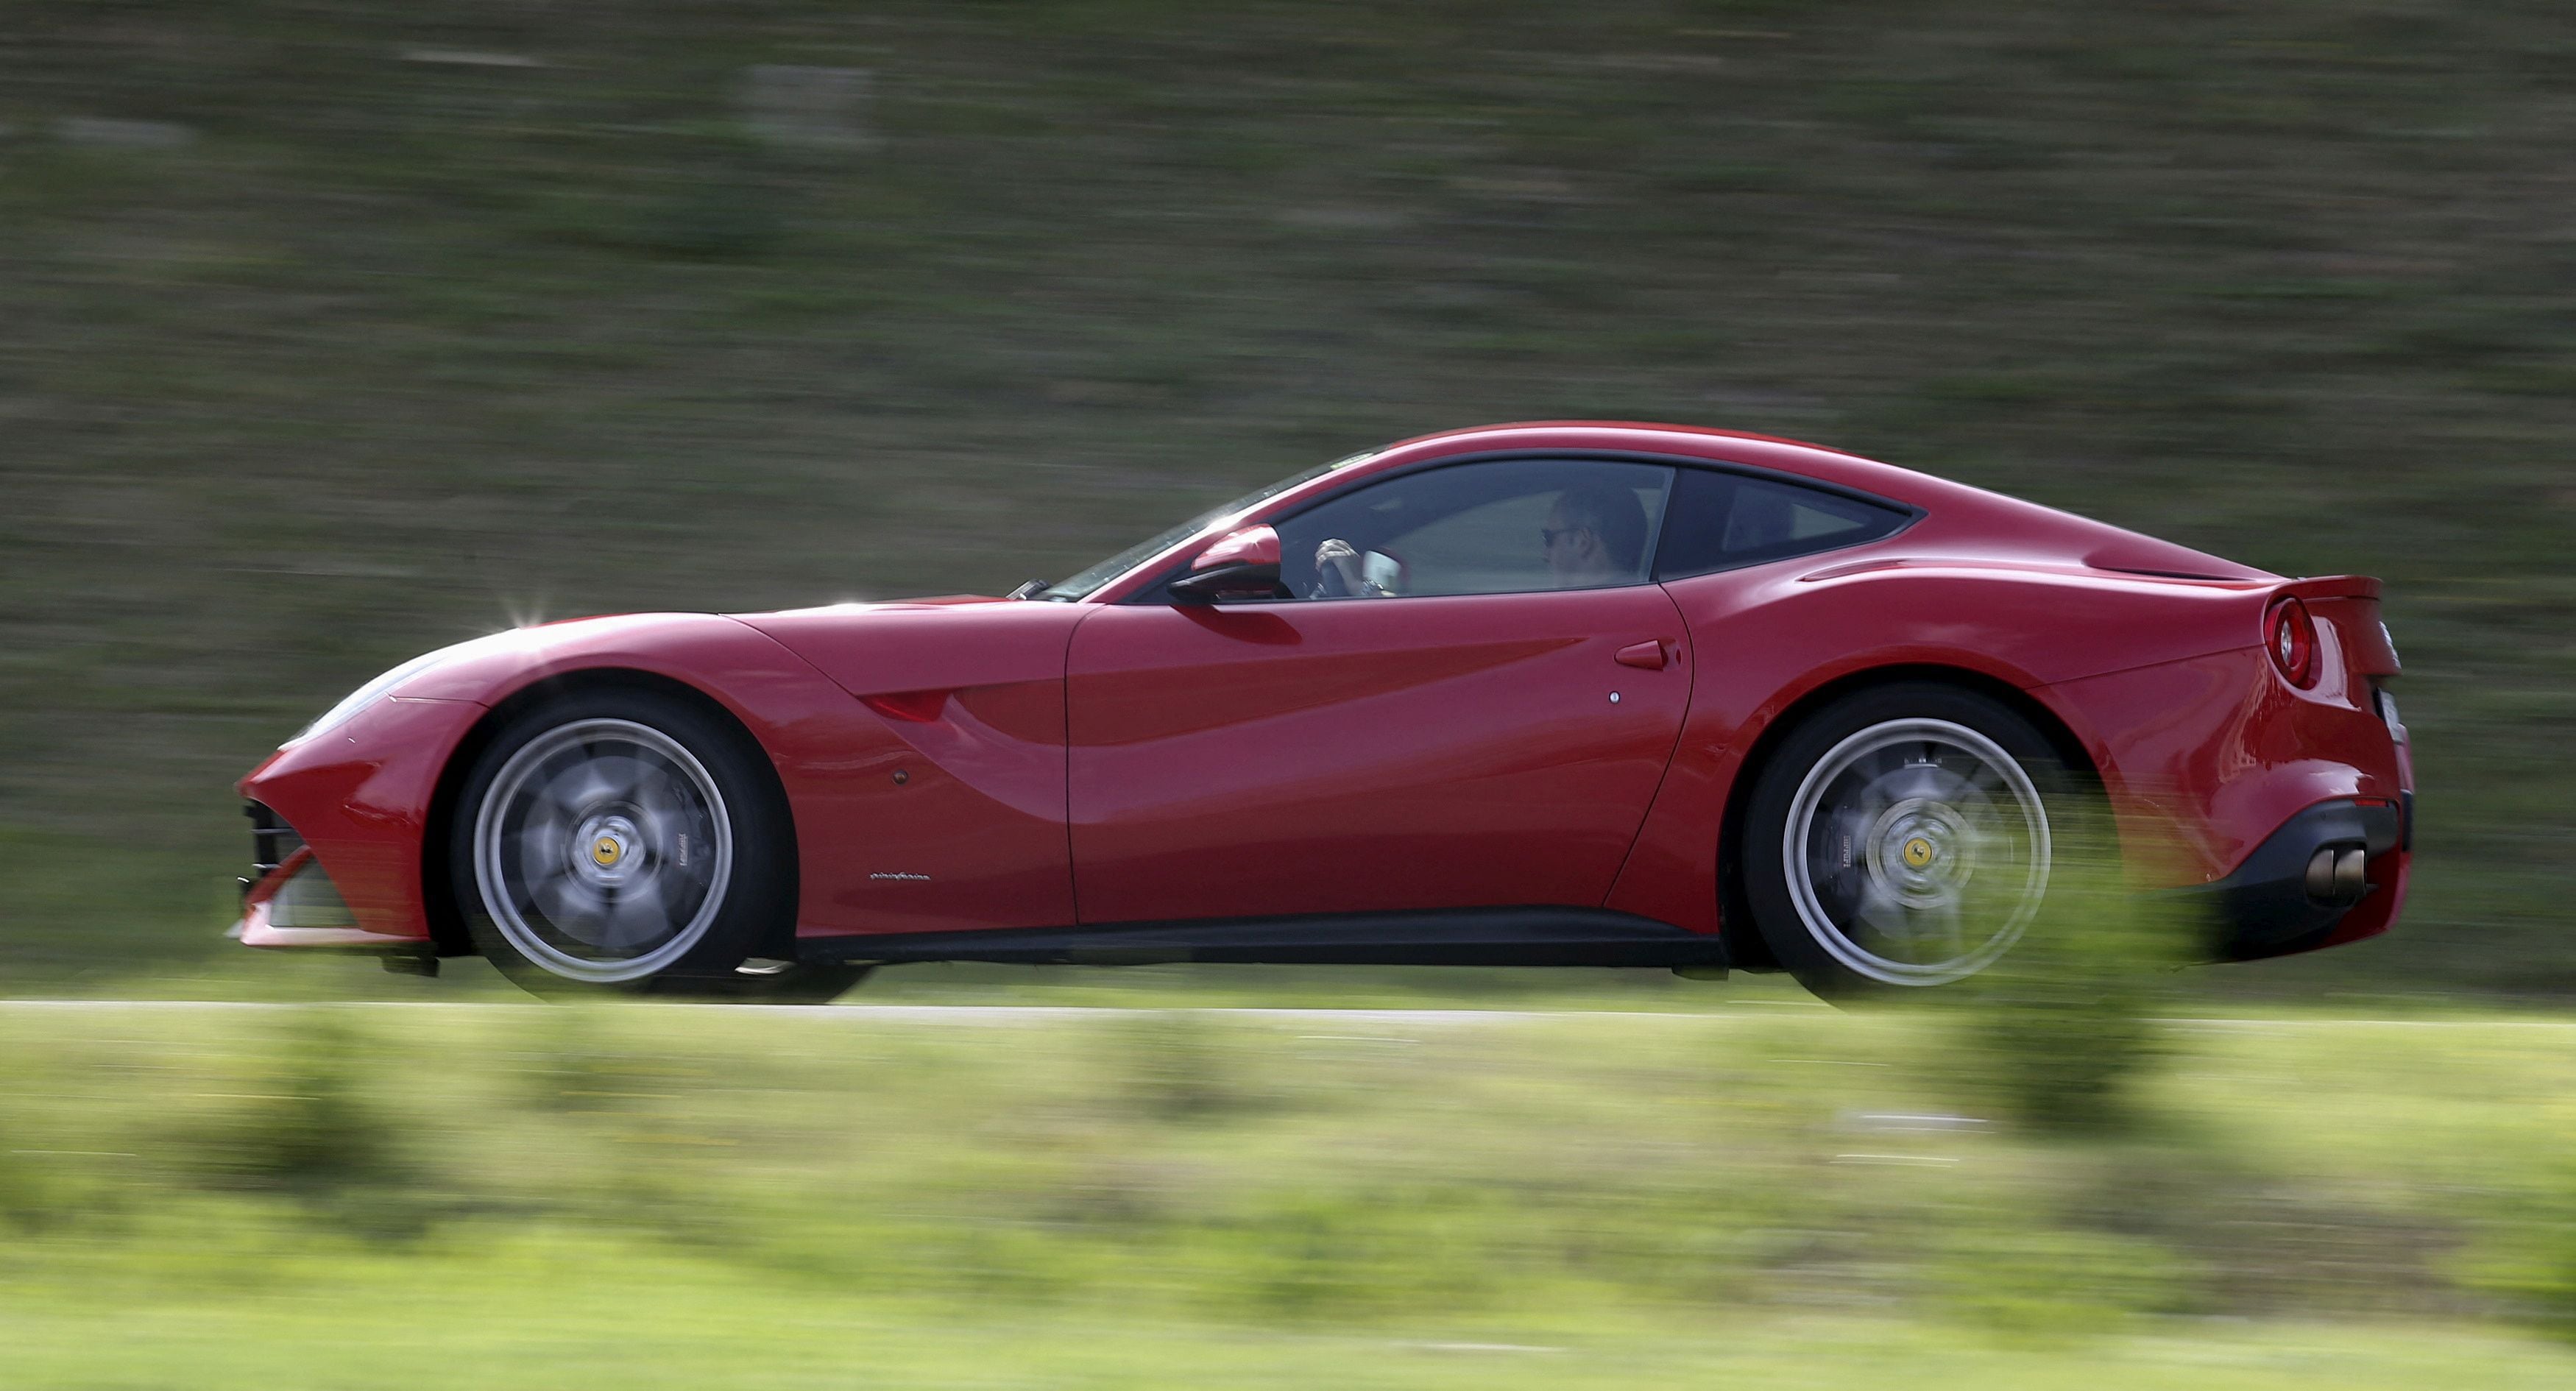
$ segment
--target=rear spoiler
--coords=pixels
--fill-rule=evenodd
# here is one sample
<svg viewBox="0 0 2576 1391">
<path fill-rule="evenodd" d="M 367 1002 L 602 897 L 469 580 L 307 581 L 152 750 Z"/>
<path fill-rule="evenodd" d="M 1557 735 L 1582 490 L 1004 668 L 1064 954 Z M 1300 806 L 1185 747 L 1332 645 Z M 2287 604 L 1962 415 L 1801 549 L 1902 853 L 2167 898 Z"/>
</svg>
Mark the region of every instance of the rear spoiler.
<svg viewBox="0 0 2576 1391">
<path fill-rule="evenodd" d="M 2380 677 L 2395 676 L 2401 669 L 2400 660 L 2380 614 L 2381 581 L 2373 577 L 2348 575 L 2306 578 L 2280 584 L 2273 589 L 2273 601 L 2294 598 L 2300 600 L 2319 623 L 2332 625 L 2347 656 L 2345 666 L 2362 675 Z"/>
<path fill-rule="evenodd" d="M 2382 583 L 2374 577 L 2354 575 L 2301 578 L 2276 586 L 2275 597 L 2294 597 L 2309 601 L 2324 599 L 2346 598 L 2376 601 L 2382 594 Z"/>
</svg>

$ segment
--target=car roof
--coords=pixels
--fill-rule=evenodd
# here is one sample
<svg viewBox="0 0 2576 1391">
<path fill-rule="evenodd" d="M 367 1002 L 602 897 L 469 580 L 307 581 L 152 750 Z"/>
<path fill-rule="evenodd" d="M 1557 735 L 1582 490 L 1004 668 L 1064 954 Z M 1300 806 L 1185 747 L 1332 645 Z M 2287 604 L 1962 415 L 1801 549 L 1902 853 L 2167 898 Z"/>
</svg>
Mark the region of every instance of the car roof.
<svg viewBox="0 0 2576 1391">
<path fill-rule="evenodd" d="M 1912 496 L 1924 485 L 1943 501 L 1952 490 L 1978 491 L 1832 447 L 1765 434 L 1662 423 L 1601 420 L 1560 420 L 1507 423 L 1443 431 L 1398 441 L 1338 477 L 1343 485 L 1358 476 L 1397 469 L 1444 457 L 1525 450 L 1643 453 L 1765 468 L 1918 504 L 1929 500 Z"/>
</svg>

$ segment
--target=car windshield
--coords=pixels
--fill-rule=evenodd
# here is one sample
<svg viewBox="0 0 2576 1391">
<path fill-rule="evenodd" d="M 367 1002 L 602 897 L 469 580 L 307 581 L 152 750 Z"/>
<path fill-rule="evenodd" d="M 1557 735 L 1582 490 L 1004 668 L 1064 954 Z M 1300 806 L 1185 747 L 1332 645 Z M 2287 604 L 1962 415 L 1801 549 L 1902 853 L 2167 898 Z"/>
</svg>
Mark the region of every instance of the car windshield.
<svg viewBox="0 0 2576 1391">
<path fill-rule="evenodd" d="M 1381 451 L 1370 450 L 1342 458 L 1274 482 L 1199 515 L 1120 552 L 1067 579 L 1031 594 L 1031 598 L 1060 602 L 1078 601 L 1160 552 L 1200 532 L 1292 488 L 1330 472 L 1365 461 Z"/>
</svg>

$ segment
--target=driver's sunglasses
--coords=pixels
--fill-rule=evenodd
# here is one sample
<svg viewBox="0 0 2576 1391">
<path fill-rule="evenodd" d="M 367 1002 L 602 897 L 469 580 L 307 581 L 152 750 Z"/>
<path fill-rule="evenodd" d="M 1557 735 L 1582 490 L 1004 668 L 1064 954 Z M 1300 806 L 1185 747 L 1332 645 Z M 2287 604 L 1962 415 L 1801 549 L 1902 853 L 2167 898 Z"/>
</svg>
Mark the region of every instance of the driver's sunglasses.
<svg viewBox="0 0 2576 1391">
<path fill-rule="evenodd" d="M 1540 527 L 1539 532 L 1542 539 L 1543 549 L 1552 547 L 1562 537 L 1583 529 L 1579 527 L 1555 528 Z"/>
</svg>

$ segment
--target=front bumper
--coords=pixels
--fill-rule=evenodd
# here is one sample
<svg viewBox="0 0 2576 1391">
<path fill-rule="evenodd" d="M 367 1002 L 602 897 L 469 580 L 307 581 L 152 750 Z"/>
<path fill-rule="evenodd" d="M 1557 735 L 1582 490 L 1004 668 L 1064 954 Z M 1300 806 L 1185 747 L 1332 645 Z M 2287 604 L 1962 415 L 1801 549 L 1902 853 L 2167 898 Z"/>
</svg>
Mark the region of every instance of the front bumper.
<svg viewBox="0 0 2576 1391">
<path fill-rule="evenodd" d="M 400 943 L 418 946 L 433 942 L 424 891 L 424 844 L 439 776 L 453 750 L 486 708 L 473 702 L 395 697 L 382 700 L 329 732 L 284 747 L 238 784 L 238 792 L 261 809 L 253 813 L 256 863 L 236 936 L 248 945 L 374 947 Z M 328 917 L 289 933 L 273 908 L 264 920 L 259 909 L 275 900 L 298 871 L 318 877 L 345 910 L 346 927 Z M 312 916 L 289 911 L 288 921 Z"/>
<path fill-rule="evenodd" d="M 285 852 L 279 863 L 255 865 L 256 877 L 245 881 L 241 917 L 226 934 L 248 946 L 415 952 L 425 946 L 421 939 L 391 936 L 364 929 L 310 848 L 299 845 Z M 263 853 L 277 843 L 278 829 L 262 823 L 258 843 Z M 256 822 L 275 822 L 274 814 L 254 802 Z"/>
<path fill-rule="evenodd" d="M 2412 845 L 2412 794 L 2395 799 L 2347 798 L 2318 803 L 2297 814 L 2261 842 L 2234 872 L 2201 888 L 2183 891 L 2207 905 L 2212 921 L 2211 953 L 2219 959 L 2243 961 L 2286 955 L 2374 934 L 2393 921 L 2403 898 Z"/>
</svg>

